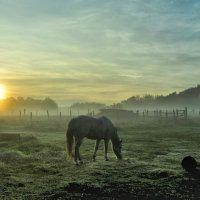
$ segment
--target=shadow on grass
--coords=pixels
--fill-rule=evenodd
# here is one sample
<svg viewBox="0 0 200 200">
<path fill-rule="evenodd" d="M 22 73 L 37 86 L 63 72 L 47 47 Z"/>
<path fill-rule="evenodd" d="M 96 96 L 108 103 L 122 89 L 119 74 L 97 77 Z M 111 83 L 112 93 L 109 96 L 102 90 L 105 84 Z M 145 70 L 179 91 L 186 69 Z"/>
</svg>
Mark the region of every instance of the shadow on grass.
<svg viewBox="0 0 200 200">
<path fill-rule="evenodd" d="M 188 172 L 187 173 L 187 177 L 192 178 L 196 180 L 199 180 L 200 182 L 200 169 L 195 169 L 195 170 Z"/>
</svg>

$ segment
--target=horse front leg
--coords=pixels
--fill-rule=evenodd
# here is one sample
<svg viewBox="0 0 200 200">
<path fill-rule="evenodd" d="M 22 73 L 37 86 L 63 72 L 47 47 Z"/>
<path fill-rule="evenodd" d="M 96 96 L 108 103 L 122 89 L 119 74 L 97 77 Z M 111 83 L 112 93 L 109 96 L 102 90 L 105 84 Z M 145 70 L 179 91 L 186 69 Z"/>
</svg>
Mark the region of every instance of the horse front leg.
<svg viewBox="0 0 200 200">
<path fill-rule="evenodd" d="M 96 161 L 96 154 L 98 150 L 99 144 L 101 140 L 97 139 L 95 145 L 93 156 L 93 161 Z"/>
<path fill-rule="evenodd" d="M 108 151 L 108 146 L 109 140 L 107 139 L 104 140 L 105 150 L 105 161 L 108 161 L 109 160 L 107 155 Z"/>
<path fill-rule="evenodd" d="M 82 162 L 80 162 L 80 157 L 79 148 L 82 142 L 82 141 L 77 139 L 76 141 L 75 148 L 75 155 L 74 160 L 76 165 L 78 165 Z"/>
</svg>

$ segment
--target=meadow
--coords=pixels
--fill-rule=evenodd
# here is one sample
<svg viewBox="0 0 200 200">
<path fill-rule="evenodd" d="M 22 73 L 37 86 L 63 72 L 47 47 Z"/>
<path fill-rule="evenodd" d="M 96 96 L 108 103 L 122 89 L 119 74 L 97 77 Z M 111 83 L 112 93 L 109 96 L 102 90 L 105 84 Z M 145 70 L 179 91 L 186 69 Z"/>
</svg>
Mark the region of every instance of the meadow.
<svg viewBox="0 0 200 200">
<path fill-rule="evenodd" d="M 181 162 L 184 156 L 190 155 L 200 162 L 200 118 L 191 118 L 187 120 L 162 119 L 158 118 L 142 119 L 133 119 L 128 122 L 114 122 L 119 134 L 123 141 L 123 160 L 117 161 L 109 145 L 109 161 L 104 161 L 104 146 L 102 141 L 99 149 L 96 162 L 92 162 L 92 155 L 95 142 L 86 138 L 80 148 L 84 164 L 77 167 L 72 161 L 66 160 L 66 144 L 65 134 L 69 118 L 64 118 L 60 121 L 57 116 L 46 121 L 44 117 L 39 117 L 31 121 L 28 119 L 21 119 L 14 117 L 2 117 L 0 119 L 0 199 L 69 199 L 199 199 L 200 195 L 200 174 L 198 170 L 193 174 L 185 172 L 181 166 Z M 6 134 L 19 134 L 18 137 L 11 136 L 5 137 Z"/>
</svg>

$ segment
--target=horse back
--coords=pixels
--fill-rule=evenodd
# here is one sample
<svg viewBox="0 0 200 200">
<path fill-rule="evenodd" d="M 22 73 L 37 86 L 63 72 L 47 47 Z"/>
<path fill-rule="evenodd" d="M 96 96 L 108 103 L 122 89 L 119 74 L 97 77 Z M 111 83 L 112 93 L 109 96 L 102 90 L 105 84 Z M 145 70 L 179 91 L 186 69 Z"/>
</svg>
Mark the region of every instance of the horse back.
<svg viewBox="0 0 200 200">
<path fill-rule="evenodd" d="M 87 116 L 80 116 L 71 120 L 68 126 L 68 130 L 69 128 L 73 131 L 73 135 L 78 138 L 82 138 L 86 137 L 90 139 L 110 139 L 115 129 L 112 123 L 108 118 L 104 117 L 98 118 L 94 118 Z"/>
<path fill-rule="evenodd" d="M 90 132 L 89 132 L 87 137 L 91 139 L 109 139 L 111 138 L 115 131 L 114 125 L 112 123 L 108 118 L 104 117 L 99 117 L 101 118 L 94 119 Z"/>
</svg>

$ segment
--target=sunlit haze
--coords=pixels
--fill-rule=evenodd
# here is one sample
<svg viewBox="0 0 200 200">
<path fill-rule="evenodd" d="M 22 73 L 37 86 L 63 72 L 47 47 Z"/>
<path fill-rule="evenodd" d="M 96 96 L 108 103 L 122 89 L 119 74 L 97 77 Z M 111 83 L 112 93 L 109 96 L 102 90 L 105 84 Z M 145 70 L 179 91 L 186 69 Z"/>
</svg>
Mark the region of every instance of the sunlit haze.
<svg viewBox="0 0 200 200">
<path fill-rule="evenodd" d="M 93 101 L 105 103 L 119 102 L 133 95 L 152 94 L 167 94 L 174 91 L 179 91 L 192 86 L 196 86 L 199 82 L 200 67 L 199 66 L 200 58 L 199 54 L 200 50 L 200 1 L 196 0 L 114 0 L 41 0 L 0 0 L 0 81 L 9 88 L 9 96 L 20 96 L 38 98 L 50 97 L 63 104 L 75 101 Z M 0 87 L 0 99 L 5 97 L 3 86 Z"/>
<path fill-rule="evenodd" d="M 0 83 L 0 100 L 4 99 L 5 97 L 6 99 L 5 89 L 4 85 L 1 85 Z"/>
</svg>

